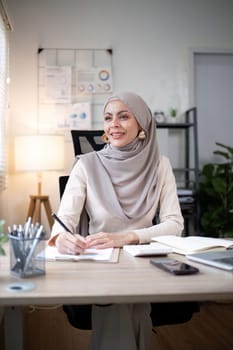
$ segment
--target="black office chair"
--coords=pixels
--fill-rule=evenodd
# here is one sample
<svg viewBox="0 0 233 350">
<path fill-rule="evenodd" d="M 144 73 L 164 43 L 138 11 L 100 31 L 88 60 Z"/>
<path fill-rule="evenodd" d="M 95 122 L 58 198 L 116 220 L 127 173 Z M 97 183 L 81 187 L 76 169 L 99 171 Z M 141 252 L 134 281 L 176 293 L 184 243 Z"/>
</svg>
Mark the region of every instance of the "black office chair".
<svg viewBox="0 0 233 350">
<path fill-rule="evenodd" d="M 151 317 L 153 326 L 158 326 L 176 324 L 184 323 L 190 320 L 195 312 L 200 311 L 198 302 L 172 302 L 170 303 L 151 303 Z M 63 309 L 67 316 L 69 323 L 74 327 L 83 330 L 92 330 L 92 324 L 91 318 L 92 308 L 91 304 L 86 305 L 63 305 Z M 102 130 L 71 130 L 75 157 L 76 155 L 85 153 L 81 139 L 85 139 L 93 149 L 90 150 L 99 150 L 105 145 L 101 139 L 103 132 Z M 67 182 L 69 177 L 67 176 L 61 176 L 59 179 L 59 185 L 60 197 L 62 197 Z"/>
<path fill-rule="evenodd" d="M 71 134 L 73 143 L 74 152 L 75 156 L 86 153 L 93 150 L 98 151 L 102 149 L 104 145 L 105 144 L 101 138 L 101 137 L 104 133 L 104 131 L 102 130 L 71 130 Z"/>
</svg>

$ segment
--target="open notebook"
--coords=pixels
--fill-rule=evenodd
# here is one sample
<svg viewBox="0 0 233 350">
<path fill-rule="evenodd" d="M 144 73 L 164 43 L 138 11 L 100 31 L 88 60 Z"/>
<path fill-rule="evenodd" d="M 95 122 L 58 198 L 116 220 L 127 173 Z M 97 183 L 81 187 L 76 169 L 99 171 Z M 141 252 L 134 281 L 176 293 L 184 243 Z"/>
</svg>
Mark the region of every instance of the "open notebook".
<svg viewBox="0 0 233 350">
<path fill-rule="evenodd" d="M 174 253 L 182 254 L 185 255 L 194 253 L 198 253 L 202 251 L 210 250 L 223 249 L 221 250 L 229 249 L 233 248 L 233 240 L 224 239 L 208 237 L 198 236 L 192 236 L 182 237 L 171 235 L 165 235 L 161 236 L 153 237 L 152 240 L 159 243 L 170 247 Z"/>
<path fill-rule="evenodd" d="M 188 259 L 193 261 L 198 262 L 205 264 L 222 269 L 226 270 L 233 271 L 233 250 L 226 250 L 224 251 L 216 251 L 206 252 L 194 254 L 187 255 Z"/>
</svg>

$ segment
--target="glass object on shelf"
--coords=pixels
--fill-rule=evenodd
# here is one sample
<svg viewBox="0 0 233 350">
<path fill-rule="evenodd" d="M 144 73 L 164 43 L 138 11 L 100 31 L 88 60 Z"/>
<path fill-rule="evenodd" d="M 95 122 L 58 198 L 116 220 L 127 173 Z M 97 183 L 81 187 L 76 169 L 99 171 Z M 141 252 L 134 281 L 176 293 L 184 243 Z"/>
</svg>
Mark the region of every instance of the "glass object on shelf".
<svg viewBox="0 0 233 350">
<path fill-rule="evenodd" d="M 154 116 L 155 118 L 157 123 L 164 123 L 166 120 L 165 115 L 163 111 L 156 111 L 154 112 Z"/>
</svg>

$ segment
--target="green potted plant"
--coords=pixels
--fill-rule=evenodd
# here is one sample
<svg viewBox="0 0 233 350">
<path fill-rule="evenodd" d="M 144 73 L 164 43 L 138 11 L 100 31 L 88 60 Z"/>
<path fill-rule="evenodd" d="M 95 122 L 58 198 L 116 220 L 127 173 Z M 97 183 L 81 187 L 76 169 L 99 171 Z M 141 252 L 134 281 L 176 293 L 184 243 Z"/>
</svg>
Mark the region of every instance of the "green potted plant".
<svg viewBox="0 0 233 350">
<path fill-rule="evenodd" d="M 200 224 L 204 235 L 218 237 L 233 237 L 233 148 L 224 144 L 216 142 L 216 145 L 221 148 L 216 150 L 213 153 L 220 156 L 222 158 L 222 162 L 218 163 L 209 163 L 204 165 L 201 172 L 200 183 Z"/>
<path fill-rule="evenodd" d="M 177 109 L 173 108 L 171 108 L 170 111 L 170 115 L 173 119 L 174 118 L 177 116 Z"/>
<path fill-rule="evenodd" d="M 177 109 L 175 108 L 170 108 L 169 113 L 170 117 L 170 121 L 173 123 L 176 122 L 177 113 Z"/>
<path fill-rule="evenodd" d="M 7 237 L 4 233 L 3 230 L 5 221 L 4 223 L 4 220 L 0 220 L 0 255 L 5 255 L 5 251 L 2 245 L 4 243 L 7 241 Z"/>
</svg>

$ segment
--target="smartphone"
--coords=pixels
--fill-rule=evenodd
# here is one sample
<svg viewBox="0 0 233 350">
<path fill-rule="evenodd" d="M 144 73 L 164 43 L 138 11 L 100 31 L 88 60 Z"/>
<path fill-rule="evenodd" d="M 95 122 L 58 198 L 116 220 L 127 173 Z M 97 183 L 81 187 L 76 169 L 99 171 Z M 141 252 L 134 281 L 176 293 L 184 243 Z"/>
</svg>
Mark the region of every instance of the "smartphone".
<svg viewBox="0 0 233 350">
<path fill-rule="evenodd" d="M 176 275 L 187 275 L 194 274 L 199 272 L 199 269 L 193 266 L 186 263 L 181 262 L 177 260 L 170 258 L 165 258 L 163 259 L 151 259 L 150 262 L 152 264 L 159 268 Z"/>
</svg>

